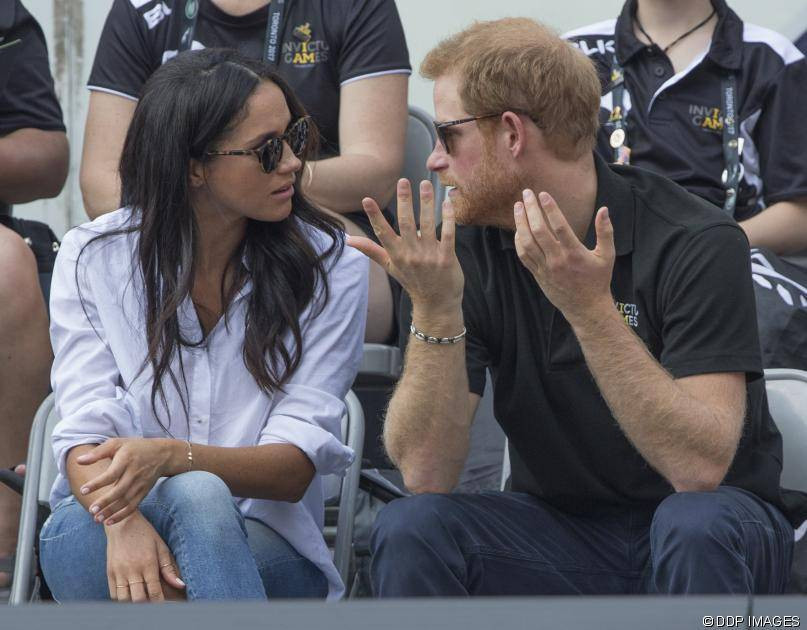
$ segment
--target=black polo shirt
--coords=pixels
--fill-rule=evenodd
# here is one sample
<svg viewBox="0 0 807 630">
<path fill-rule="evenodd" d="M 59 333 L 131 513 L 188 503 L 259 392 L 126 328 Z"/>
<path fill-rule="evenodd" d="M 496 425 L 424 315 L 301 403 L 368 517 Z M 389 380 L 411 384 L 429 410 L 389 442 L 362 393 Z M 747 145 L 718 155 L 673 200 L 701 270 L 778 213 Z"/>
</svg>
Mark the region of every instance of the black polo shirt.
<svg viewBox="0 0 807 630">
<path fill-rule="evenodd" d="M 338 123 L 341 85 L 370 76 L 411 72 L 403 30 L 394 0 L 286 0 L 281 37 L 279 72 L 289 83 L 319 127 L 323 156 L 338 155 L 339 143 Z M 106 91 L 136 100 L 149 76 L 163 63 L 177 54 L 185 0 L 115 0 L 105 23 L 88 83 L 90 90 Z M 234 48 L 253 58 L 262 58 L 269 9 L 268 5 L 246 15 L 236 17 L 225 13 L 209 0 L 201 0 L 192 48 L 219 47 Z"/>
<path fill-rule="evenodd" d="M 32 128 L 50 131 L 64 131 L 62 112 L 55 94 L 53 80 L 50 72 L 46 42 L 40 26 L 19 0 L 6 0 L 0 3 L 0 137 L 24 128 Z M 0 199 L 0 214 L 8 214 L 8 208 Z"/>
<path fill-rule="evenodd" d="M 722 0 L 711 0 L 719 16 L 710 49 L 686 70 L 676 75 L 668 57 L 656 46 L 645 46 L 633 33 L 636 0 L 627 0 L 619 18 L 581 28 L 564 35 L 596 62 L 606 92 L 601 100 L 602 125 L 598 149 L 609 162 L 614 154 L 607 141 L 612 129 L 607 122 L 614 107 L 613 92 L 608 90 L 614 55 L 624 69 L 626 86 L 627 144 L 631 149 L 631 163 L 663 174 L 698 195 L 722 207 L 726 193 L 721 181 L 724 164 L 722 138 L 721 81 L 730 73 L 736 74 L 740 135 L 745 142 L 741 159 L 745 172 L 741 181 L 735 218 L 742 221 L 773 203 L 807 196 L 807 88 L 807 62 L 801 52 L 781 34 L 743 22 Z"/>
<path fill-rule="evenodd" d="M 803 53 L 807 54 L 807 30 L 796 40 L 795 44 Z"/>
<path fill-rule="evenodd" d="M 674 491 L 668 482 L 653 470 L 623 434 L 596 386 L 572 329 L 561 313 L 550 303 L 516 254 L 512 233 L 495 228 L 458 227 L 457 252 L 465 277 L 463 310 L 467 329 L 466 354 L 470 391 L 483 395 L 486 367 L 492 374 L 495 415 L 509 439 L 513 490 L 529 492 L 564 510 L 582 514 L 623 505 L 652 506 Z M 598 182 L 596 207 L 608 205 L 615 232 L 616 259 L 611 287 L 615 302 L 627 325 L 640 337 L 654 357 L 675 378 L 714 372 L 746 372 L 748 385 L 748 417 L 737 455 L 725 483 L 745 488 L 779 506 L 785 505 L 778 489 L 782 455 L 781 438 L 769 414 L 765 396 L 746 237 L 740 228 L 719 210 L 663 177 L 638 168 L 608 165 L 596 157 Z M 784 510 L 795 522 L 807 516 L 805 496 L 794 495 Z M 621 366 L 625 379 L 631 379 L 636 366 Z M 593 221 L 585 244 L 594 247 Z"/>
</svg>

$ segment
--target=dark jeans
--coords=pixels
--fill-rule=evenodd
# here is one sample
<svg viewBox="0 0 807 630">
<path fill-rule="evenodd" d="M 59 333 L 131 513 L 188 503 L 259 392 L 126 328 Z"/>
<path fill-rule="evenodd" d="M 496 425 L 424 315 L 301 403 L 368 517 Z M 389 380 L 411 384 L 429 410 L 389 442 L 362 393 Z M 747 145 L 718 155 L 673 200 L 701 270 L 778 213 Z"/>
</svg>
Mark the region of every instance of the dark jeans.
<svg viewBox="0 0 807 630">
<path fill-rule="evenodd" d="M 529 494 L 493 492 L 478 494 L 426 494 L 393 501 L 379 514 L 371 539 L 371 577 L 375 594 L 381 597 L 493 595 L 630 594 L 642 593 L 689 594 L 746 593 L 771 594 L 784 592 L 791 562 L 794 534 L 791 526 L 777 509 L 744 490 L 724 486 L 713 492 L 676 493 L 663 500 L 655 509 L 629 509 L 586 516 L 567 515 Z"/>
</svg>

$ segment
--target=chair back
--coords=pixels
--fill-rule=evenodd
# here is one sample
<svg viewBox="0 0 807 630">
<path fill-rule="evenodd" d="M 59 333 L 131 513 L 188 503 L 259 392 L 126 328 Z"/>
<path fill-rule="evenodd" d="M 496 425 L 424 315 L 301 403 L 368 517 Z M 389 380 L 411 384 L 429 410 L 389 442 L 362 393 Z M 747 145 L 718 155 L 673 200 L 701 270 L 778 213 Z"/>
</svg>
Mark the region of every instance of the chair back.
<svg viewBox="0 0 807 630">
<path fill-rule="evenodd" d="M 423 110 L 410 104 L 409 108 L 403 169 L 400 176 L 409 180 L 413 188 L 413 204 L 415 217 L 419 218 L 420 209 L 419 196 L 417 192 L 420 181 L 425 180 L 431 181 L 435 191 L 435 202 L 436 224 L 440 222 L 441 212 L 441 205 L 444 195 L 444 188 L 440 183 L 437 175 L 426 168 L 426 160 L 432 151 L 437 139 L 432 117 Z M 395 215 L 396 201 L 394 197 L 389 207 Z"/>
<path fill-rule="evenodd" d="M 807 372 L 793 369 L 766 369 L 765 374 L 766 388 L 769 408 L 772 416 L 782 436 L 783 446 L 783 467 L 781 481 L 783 487 L 807 492 L 807 457 L 805 457 L 805 445 L 807 445 Z"/>
</svg>

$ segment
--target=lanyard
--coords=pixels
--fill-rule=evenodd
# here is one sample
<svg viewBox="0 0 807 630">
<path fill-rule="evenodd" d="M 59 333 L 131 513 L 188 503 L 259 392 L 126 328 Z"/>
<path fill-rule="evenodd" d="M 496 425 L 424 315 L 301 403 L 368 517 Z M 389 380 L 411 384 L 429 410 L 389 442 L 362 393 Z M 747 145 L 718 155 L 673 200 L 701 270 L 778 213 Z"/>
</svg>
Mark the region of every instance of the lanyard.
<svg viewBox="0 0 807 630">
<path fill-rule="evenodd" d="M 625 104 L 625 84 L 624 71 L 614 56 L 612 64 L 611 84 L 612 98 L 612 111 L 608 122 L 614 127 L 609 137 L 609 143 L 613 151 L 613 159 L 616 164 L 629 164 L 630 151 L 627 144 L 627 136 Z"/>
<path fill-rule="evenodd" d="M 739 188 L 739 183 L 744 174 L 744 168 L 740 161 L 743 145 L 743 139 L 739 137 L 737 120 L 736 77 L 735 73 L 728 73 L 721 82 L 721 103 L 723 115 L 722 142 L 725 168 L 722 173 L 721 180 L 726 192 L 723 210 L 732 217 L 735 210 Z M 624 71 L 614 55 L 612 62 L 612 73 L 609 88 L 612 93 L 612 111 L 608 122 L 613 128 L 608 141 L 614 152 L 613 160 L 617 163 L 627 163 L 630 153 L 627 147 L 627 131 L 625 123 L 625 80 Z"/>
<path fill-rule="evenodd" d="M 737 199 L 740 180 L 744 174 L 744 169 L 740 161 L 743 141 L 739 137 L 736 110 L 736 77 L 735 73 L 729 73 L 723 80 L 721 84 L 721 102 L 723 114 L 723 127 L 722 131 L 724 162 L 726 166 L 721 175 L 721 179 L 726 191 L 726 197 L 723 208 L 730 216 L 734 215 Z"/>
<path fill-rule="evenodd" d="M 279 63 L 279 50 L 281 42 L 284 24 L 283 20 L 286 2 L 290 4 L 292 0 L 271 0 L 267 25 L 262 59 L 272 64 L 276 67 Z M 179 52 L 190 50 L 198 17 L 200 0 L 186 0 L 182 16 L 182 28 L 179 46 Z"/>
</svg>

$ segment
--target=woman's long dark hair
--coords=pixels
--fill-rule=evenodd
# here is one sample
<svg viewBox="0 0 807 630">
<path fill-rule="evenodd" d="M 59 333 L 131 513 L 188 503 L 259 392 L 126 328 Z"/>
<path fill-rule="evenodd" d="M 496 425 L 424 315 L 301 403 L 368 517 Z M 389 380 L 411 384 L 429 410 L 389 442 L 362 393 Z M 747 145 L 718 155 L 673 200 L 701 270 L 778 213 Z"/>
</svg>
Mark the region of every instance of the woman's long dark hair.
<svg viewBox="0 0 807 630">
<path fill-rule="evenodd" d="M 162 379 L 167 375 L 180 395 L 187 415 L 187 391 L 180 347 L 202 345 L 203 339 L 187 339 L 180 330 L 178 309 L 192 291 L 199 243 L 198 227 L 190 199 L 190 160 L 207 161 L 206 152 L 244 117 L 246 102 L 262 81 L 271 81 L 283 91 L 293 120 L 305 115 L 305 110 L 284 80 L 267 64 L 228 49 L 207 49 L 182 53 L 153 73 L 145 86 L 127 133 L 120 163 L 123 205 L 132 208 L 131 225 L 93 239 L 134 232 L 140 235 L 133 272 L 142 274 L 147 352 L 141 373 L 149 364 L 154 372 L 150 403 L 163 429 L 156 406 L 158 396 L 168 410 Z M 243 360 L 261 390 L 270 393 L 282 388 L 297 368 L 303 351 L 300 317 L 316 296 L 318 312 L 329 298 L 325 260 L 344 248 L 344 235 L 336 222 L 314 207 L 295 189 L 290 217 L 274 223 L 249 219 L 244 238 L 228 263 L 221 289 L 224 312 L 248 278 L 253 283 L 245 320 Z M 306 232 L 309 225 L 322 231 L 332 240 L 325 252 L 317 252 Z M 170 368 L 173 354 L 179 353 L 179 376 Z M 294 342 L 288 348 L 283 338 L 289 331 Z M 323 294 L 314 296 L 320 286 Z"/>
</svg>

